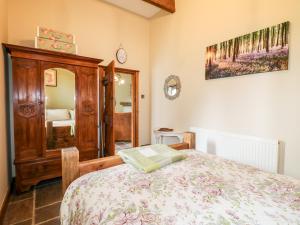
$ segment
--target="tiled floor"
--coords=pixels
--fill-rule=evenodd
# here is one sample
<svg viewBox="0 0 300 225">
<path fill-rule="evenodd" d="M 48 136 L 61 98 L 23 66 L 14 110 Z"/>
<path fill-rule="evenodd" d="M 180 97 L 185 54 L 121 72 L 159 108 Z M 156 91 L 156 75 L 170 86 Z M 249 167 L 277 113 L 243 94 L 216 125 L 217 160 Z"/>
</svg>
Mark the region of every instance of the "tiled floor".
<svg viewBox="0 0 300 225">
<path fill-rule="evenodd" d="M 19 195 L 12 193 L 10 197 L 7 209 L 5 214 L 4 221 L 4 225 L 60 225 L 59 214 L 60 204 L 63 196 L 61 189 L 61 180 L 53 180 L 41 184 L 37 186 L 30 191 Z"/>
</svg>

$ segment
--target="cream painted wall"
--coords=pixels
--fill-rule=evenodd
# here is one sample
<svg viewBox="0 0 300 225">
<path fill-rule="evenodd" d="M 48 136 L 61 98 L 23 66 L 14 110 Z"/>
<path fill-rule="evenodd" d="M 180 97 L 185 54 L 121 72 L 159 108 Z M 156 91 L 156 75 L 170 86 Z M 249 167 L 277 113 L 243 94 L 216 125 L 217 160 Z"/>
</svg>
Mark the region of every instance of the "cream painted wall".
<svg viewBox="0 0 300 225">
<path fill-rule="evenodd" d="M 159 16 L 151 21 L 150 56 L 150 64 L 152 79 L 152 128 L 161 127 L 173 127 L 179 129 L 187 129 L 192 126 L 270 138 L 277 138 L 285 143 L 285 174 L 300 178 L 300 69 L 299 65 L 300 53 L 300 0 L 287 0 L 283 2 L 279 0 L 220 0 L 216 1 L 200 0 L 176 0 L 177 12 L 171 16 Z M 289 20 L 290 22 L 290 51 L 289 70 L 285 71 L 205 81 L 205 47 L 241 35 Z M 171 74 L 180 76 L 182 83 L 182 92 L 178 100 L 170 101 L 165 98 L 163 92 L 164 79 Z"/>
<path fill-rule="evenodd" d="M 0 56 L 0 157 L 1 161 L 0 166 L 0 210 L 2 207 L 4 199 L 9 187 L 8 180 L 7 160 L 6 131 L 5 105 L 5 87 L 4 82 L 5 84 L 4 77 L 4 64 L 3 55 L 1 51 Z M 0 0 L 0 43 L 6 42 L 7 40 L 7 1 L 5 0 Z"/>
<path fill-rule="evenodd" d="M 139 128 L 140 144 L 145 144 L 150 143 L 150 89 L 149 66 L 149 50 L 150 26 L 149 21 L 144 18 L 110 5 L 99 0 L 54 0 L 50 1 L 42 0 L 28 0 L 24 1 L 14 0 L 8 0 L 8 39 L 9 43 L 29 46 L 33 46 L 33 42 L 36 31 L 36 27 L 39 25 L 75 34 L 80 56 L 81 55 L 105 59 L 103 65 L 107 65 L 111 60 L 115 59 L 115 53 L 121 44 L 127 50 L 128 56 L 128 60 L 126 64 L 121 66 L 117 64 L 118 67 L 140 70 L 140 94 L 145 94 L 146 98 L 140 100 L 140 130 Z"/>
</svg>

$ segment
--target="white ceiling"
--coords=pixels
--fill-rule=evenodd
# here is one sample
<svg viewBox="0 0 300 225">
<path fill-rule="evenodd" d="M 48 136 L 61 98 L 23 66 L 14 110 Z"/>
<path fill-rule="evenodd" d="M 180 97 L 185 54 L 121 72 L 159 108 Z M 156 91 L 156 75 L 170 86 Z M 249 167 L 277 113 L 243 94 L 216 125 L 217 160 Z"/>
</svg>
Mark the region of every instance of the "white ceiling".
<svg viewBox="0 0 300 225">
<path fill-rule="evenodd" d="M 101 0 L 109 3 L 137 14 L 147 18 L 151 18 L 152 17 L 162 9 L 145 2 L 141 0 Z"/>
</svg>

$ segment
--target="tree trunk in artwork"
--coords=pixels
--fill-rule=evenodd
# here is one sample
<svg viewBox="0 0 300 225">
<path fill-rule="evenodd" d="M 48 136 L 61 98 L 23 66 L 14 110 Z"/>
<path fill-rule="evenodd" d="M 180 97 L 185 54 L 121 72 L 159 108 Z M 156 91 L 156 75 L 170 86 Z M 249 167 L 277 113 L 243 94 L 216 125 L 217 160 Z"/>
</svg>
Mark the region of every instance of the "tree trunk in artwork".
<svg viewBox="0 0 300 225">
<path fill-rule="evenodd" d="M 209 68 L 210 68 L 212 64 L 211 60 L 211 56 L 212 52 L 211 49 L 212 47 L 211 46 L 207 48 L 207 52 L 209 52 L 209 54 L 207 60 L 207 64 Z"/>
<path fill-rule="evenodd" d="M 252 52 L 254 52 L 255 48 L 256 34 L 256 32 L 253 32 L 252 37 L 252 44 L 251 42 L 252 46 Z"/>
<path fill-rule="evenodd" d="M 281 48 L 283 48 L 285 44 L 285 32 L 286 28 L 285 23 L 282 24 L 281 39 Z"/>
<path fill-rule="evenodd" d="M 264 30 L 266 29 L 262 30 L 262 46 L 261 50 L 266 49 L 266 37 L 265 33 L 266 35 L 266 30 Z"/>
<path fill-rule="evenodd" d="M 224 42 L 224 52 L 223 59 L 225 59 L 226 61 L 227 51 L 227 42 Z"/>
<path fill-rule="evenodd" d="M 268 54 L 269 50 L 269 38 L 270 30 L 268 27 L 266 30 L 266 39 L 265 37 L 266 41 L 266 45 L 265 43 L 266 47 L 266 51 Z"/>
<path fill-rule="evenodd" d="M 228 57 L 231 58 L 231 52 L 232 44 L 232 40 L 229 40 L 229 46 L 228 53 Z"/>
<path fill-rule="evenodd" d="M 271 32 L 271 48 L 273 48 L 275 44 L 275 27 L 272 27 Z"/>
<path fill-rule="evenodd" d="M 239 38 L 235 38 L 234 40 L 233 55 L 233 60 L 231 61 L 235 62 L 236 60 L 239 49 L 238 48 L 239 42 Z"/>
<path fill-rule="evenodd" d="M 279 42 L 280 30 L 280 23 L 277 27 L 277 37 L 276 46 L 279 46 Z"/>
<path fill-rule="evenodd" d="M 288 33 L 289 27 L 289 23 L 286 22 L 285 24 L 286 28 L 285 37 L 285 45 L 289 44 L 288 43 Z"/>
<path fill-rule="evenodd" d="M 260 30 L 259 33 L 258 45 L 257 49 L 258 53 L 261 49 L 261 45 L 262 35 L 262 30 Z"/>
</svg>

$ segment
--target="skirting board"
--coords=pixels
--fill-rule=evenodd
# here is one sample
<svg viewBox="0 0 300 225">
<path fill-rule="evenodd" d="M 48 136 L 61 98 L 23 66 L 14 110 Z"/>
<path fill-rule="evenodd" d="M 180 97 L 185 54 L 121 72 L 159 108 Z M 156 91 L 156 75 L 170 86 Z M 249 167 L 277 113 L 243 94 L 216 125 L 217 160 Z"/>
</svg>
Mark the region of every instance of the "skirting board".
<svg viewBox="0 0 300 225">
<path fill-rule="evenodd" d="M 3 224 L 4 220 L 5 213 L 8 205 L 10 192 L 10 188 L 9 188 L 6 193 L 4 200 L 1 207 L 0 208 L 0 224 Z"/>
</svg>

